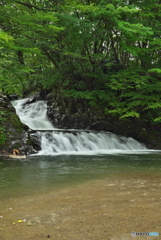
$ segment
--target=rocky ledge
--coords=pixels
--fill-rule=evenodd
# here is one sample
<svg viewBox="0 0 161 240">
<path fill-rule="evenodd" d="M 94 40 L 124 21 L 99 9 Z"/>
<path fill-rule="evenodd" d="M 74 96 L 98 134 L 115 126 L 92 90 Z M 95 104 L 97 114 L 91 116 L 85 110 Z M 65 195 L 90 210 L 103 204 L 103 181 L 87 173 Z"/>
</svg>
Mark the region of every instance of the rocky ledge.
<svg viewBox="0 0 161 240">
<path fill-rule="evenodd" d="M 26 154 L 33 153 L 35 152 L 34 143 L 29 133 L 29 129 L 26 125 L 22 124 L 18 116 L 17 116 L 14 108 L 10 102 L 9 98 L 5 95 L 1 93 L 0 94 L 0 154 L 12 153 L 14 148 L 15 149 L 19 149 L 22 154 Z"/>
<path fill-rule="evenodd" d="M 148 148 L 153 149 L 161 149 L 161 123 L 154 123 L 145 119 L 130 118 L 126 119 L 120 119 L 116 117 L 112 117 L 108 115 L 103 112 L 103 107 L 98 105 L 96 106 L 91 106 L 88 101 L 89 100 L 83 99 L 75 99 L 71 97 L 63 97 L 60 93 L 54 92 L 49 92 L 44 98 L 44 94 L 40 94 L 47 102 L 48 108 L 48 114 L 49 118 L 55 127 L 59 128 L 72 129 L 82 129 L 100 131 L 108 131 L 120 135 L 133 138 L 140 142 L 144 143 Z"/>
</svg>

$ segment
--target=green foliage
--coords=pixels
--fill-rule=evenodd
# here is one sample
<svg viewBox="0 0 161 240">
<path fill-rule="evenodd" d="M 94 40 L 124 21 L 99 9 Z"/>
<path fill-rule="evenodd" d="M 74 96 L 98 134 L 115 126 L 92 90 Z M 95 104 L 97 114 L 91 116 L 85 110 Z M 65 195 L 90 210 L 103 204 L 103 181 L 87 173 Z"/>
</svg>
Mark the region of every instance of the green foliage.
<svg viewBox="0 0 161 240">
<path fill-rule="evenodd" d="M 102 108 L 106 114 L 123 118 L 139 117 L 143 119 L 149 118 L 152 121 L 160 121 L 160 117 L 159 113 L 161 97 L 160 73 L 161 59 L 160 60 L 161 40 L 160 24 L 161 18 L 161 7 L 159 0 L 135 1 L 125 1 L 115 0 L 108 2 L 105 0 L 97 1 L 75 0 L 69 1 L 65 0 L 59 1 L 18 1 L 10 0 L 2 2 L 0 12 L 0 41 L 1 45 L 0 62 L 1 66 L 0 75 L 0 89 L 9 94 L 14 93 L 22 95 L 26 92 L 35 89 L 55 89 L 66 95 L 76 98 L 82 98 L 87 99 L 90 104 Z"/>
<path fill-rule="evenodd" d="M 150 69 L 149 72 L 152 73 L 161 74 L 161 69 L 159 68 L 153 68 L 155 69 Z"/>
<path fill-rule="evenodd" d="M 37 10 L 35 9 L 39 9 L 39 6 L 32 7 L 33 4 L 24 4 L 20 2 L 8 1 L 7 3 L 1 4 L 0 15 L 0 26 L 2 30 L 0 37 L 0 42 L 2 42 L 1 53 L 1 58 L 0 62 L 2 67 L 0 73 L 0 87 L 4 92 L 9 94 L 14 93 L 18 94 L 23 95 L 23 93 L 38 85 L 40 81 L 36 81 L 42 73 L 51 63 L 46 55 L 43 51 L 48 51 L 48 48 L 53 47 L 53 39 L 62 28 L 54 25 L 58 20 L 55 16 L 54 12 L 46 12 Z M 36 78 L 33 85 L 33 73 Z M 43 60 L 43 63 L 40 62 Z"/>
<path fill-rule="evenodd" d="M 11 41 L 14 39 L 6 33 L 2 31 L 0 33 L 0 40 L 1 46 L 5 46 L 8 45 L 9 46 Z"/>
<path fill-rule="evenodd" d="M 5 118 L 6 112 L 2 111 L 0 111 L 0 146 L 5 144 L 7 139 L 7 135 L 6 128 L 4 127 L 4 123 L 6 120 L 6 116 Z"/>
</svg>

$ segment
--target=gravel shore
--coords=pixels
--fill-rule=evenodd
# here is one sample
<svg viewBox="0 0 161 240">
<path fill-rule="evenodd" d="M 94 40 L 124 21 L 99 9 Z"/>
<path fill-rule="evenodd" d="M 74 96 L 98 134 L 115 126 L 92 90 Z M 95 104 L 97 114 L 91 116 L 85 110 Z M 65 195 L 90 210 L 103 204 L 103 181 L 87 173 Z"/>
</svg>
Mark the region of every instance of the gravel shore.
<svg viewBox="0 0 161 240">
<path fill-rule="evenodd" d="M 151 240 L 160 239 L 160 237 L 154 236 L 153 237 L 147 236 L 132 237 L 130 232 L 161 232 L 161 175 L 149 173 L 144 174 L 134 173 L 128 174 L 124 173 L 100 180 L 96 181 L 92 181 L 69 188 L 65 188 L 57 190 L 30 195 L 11 198 L 1 200 L 0 213 L 0 240 L 34 240 L 41 239 L 64 240 L 111 240 L 146 239 Z"/>
</svg>

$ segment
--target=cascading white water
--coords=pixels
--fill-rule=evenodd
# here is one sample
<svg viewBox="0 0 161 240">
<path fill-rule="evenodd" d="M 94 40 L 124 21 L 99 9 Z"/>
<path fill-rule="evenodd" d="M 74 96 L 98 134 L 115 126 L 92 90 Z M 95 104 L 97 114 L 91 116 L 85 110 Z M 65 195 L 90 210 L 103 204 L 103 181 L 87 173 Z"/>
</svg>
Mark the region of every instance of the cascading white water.
<svg viewBox="0 0 161 240">
<path fill-rule="evenodd" d="M 22 123 L 26 124 L 27 126 L 33 130 L 51 130 L 55 129 L 47 117 L 47 107 L 45 102 L 43 101 L 39 101 L 32 103 L 28 104 L 24 104 L 26 103 L 30 100 L 28 99 L 20 99 L 22 100 L 18 100 L 12 101 L 12 105 L 15 107 L 17 115 L 18 115 Z"/>
<path fill-rule="evenodd" d="M 19 116 L 21 121 L 32 129 L 37 131 L 37 135 L 40 140 L 41 144 L 41 149 L 38 154 L 45 155 L 70 154 L 101 154 L 124 153 L 129 153 L 142 152 L 147 150 L 145 146 L 132 138 L 120 137 L 114 134 L 108 132 L 102 132 L 98 133 L 81 131 L 80 130 L 64 132 L 53 127 L 53 126 L 47 117 L 47 107 L 44 101 L 38 101 L 34 103 L 27 104 L 28 99 L 23 99 L 21 100 L 17 100 L 12 102 L 13 106 L 15 107 L 16 111 Z M 38 131 L 42 129 L 44 131 Z"/>
<path fill-rule="evenodd" d="M 41 144 L 42 150 L 38 153 L 43 155 L 68 154 L 101 154 L 124 153 L 131 153 L 134 151 L 141 151 L 146 149 L 142 144 L 131 138 L 122 137 L 118 137 L 116 134 L 101 132 L 103 133 L 83 132 L 77 132 L 73 133 L 59 132 L 53 131 L 55 132 L 40 132 L 38 133 L 41 140 Z"/>
</svg>

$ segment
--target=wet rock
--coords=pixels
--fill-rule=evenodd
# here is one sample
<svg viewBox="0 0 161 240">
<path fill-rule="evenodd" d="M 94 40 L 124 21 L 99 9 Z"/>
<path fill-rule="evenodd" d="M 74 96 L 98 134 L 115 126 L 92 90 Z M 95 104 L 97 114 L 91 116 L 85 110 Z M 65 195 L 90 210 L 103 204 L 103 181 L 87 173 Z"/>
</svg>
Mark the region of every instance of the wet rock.
<svg viewBox="0 0 161 240">
<path fill-rule="evenodd" d="M 7 96 L 9 100 L 10 101 L 14 100 L 18 100 L 19 96 L 14 94 L 10 95 L 7 95 Z"/>
<path fill-rule="evenodd" d="M 120 119 L 117 117 L 113 117 L 104 113 L 103 107 L 94 106 L 90 105 L 89 101 L 85 99 L 75 99 L 71 97 L 63 97 L 61 93 L 55 92 L 50 92 L 46 97 L 48 108 L 48 116 L 54 126 L 58 128 L 67 129 L 80 129 L 100 131 L 108 131 L 120 135 L 133 138 L 140 142 L 144 143 L 148 148 L 161 149 L 161 123 L 153 123 L 145 119 L 127 118 L 129 119 Z"/>
<path fill-rule="evenodd" d="M 1 117 L 0 124 L 1 128 L 0 130 L 1 132 L 0 137 L 1 135 L 0 142 L 0 152 L 6 151 L 7 152 L 11 153 L 13 149 L 19 149 L 22 154 L 28 154 L 34 152 L 33 142 L 28 131 L 29 127 L 23 124 L 22 124 L 19 118 L 16 113 L 14 108 L 11 104 L 7 96 L 0 93 L 0 105 Z"/>
<path fill-rule="evenodd" d="M 42 96 L 41 98 L 40 93 L 35 94 L 33 97 L 31 97 L 26 103 L 25 101 L 25 105 L 31 104 L 37 101 L 42 100 Z"/>
<path fill-rule="evenodd" d="M 143 143 L 149 148 L 157 149 L 161 149 L 161 123 L 153 123 L 145 119 L 127 118 L 129 119 L 120 119 L 104 113 L 104 107 L 97 105 L 91 105 L 87 99 L 76 99 L 72 97 L 67 97 L 57 90 L 52 91 L 48 91 L 43 91 L 35 95 L 30 101 L 30 103 L 34 102 L 38 100 L 43 100 L 47 101 L 47 113 L 49 118 L 52 123 L 56 128 L 65 129 L 80 129 L 87 130 L 104 131 L 108 131 L 120 135 L 127 137 L 132 137 L 138 141 Z M 35 143 L 34 148 L 36 151 L 40 150 L 40 143 L 36 136 L 32 135 L 31 138 Z"/>
</svg>

